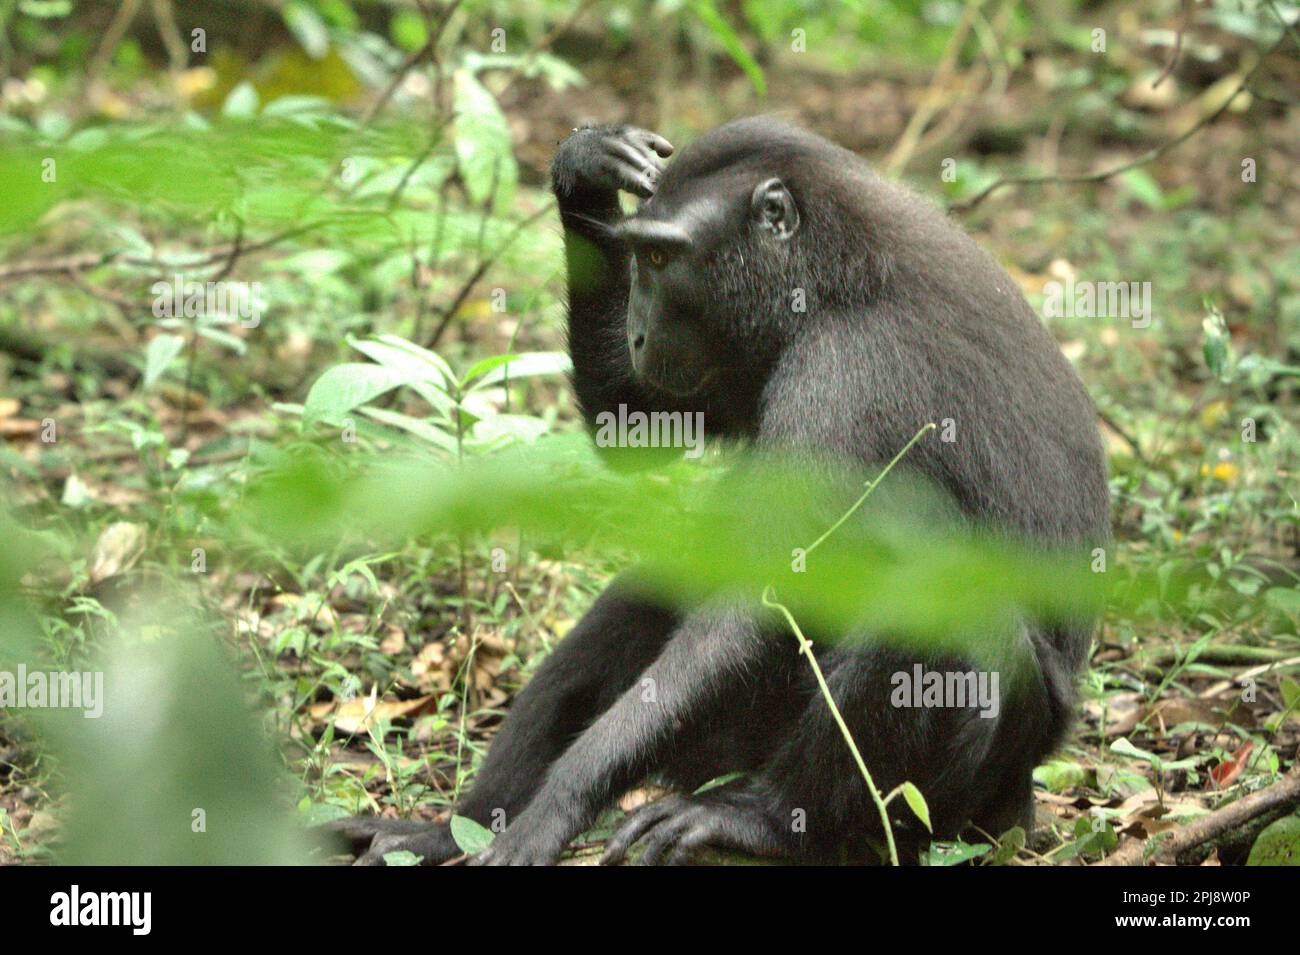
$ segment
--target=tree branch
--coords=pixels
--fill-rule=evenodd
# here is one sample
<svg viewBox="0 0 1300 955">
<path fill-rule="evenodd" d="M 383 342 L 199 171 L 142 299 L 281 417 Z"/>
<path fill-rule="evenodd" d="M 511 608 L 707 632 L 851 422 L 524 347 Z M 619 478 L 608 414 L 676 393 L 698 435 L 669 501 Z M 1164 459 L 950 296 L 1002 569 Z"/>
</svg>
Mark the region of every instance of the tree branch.
<svg viewBox="0 0 1300 955">
<path fill-rule="evenodd" d="M 1263 52 L 1232 93 L 1216 108 L 1173 139 L 1150 149 L 1133 159 L 1094 173 L 1069 175 L 1047 175 L 1008 177 L 997 180 L 967 199 L 950 204 L 948 211 L 962 213 L 972 210 L 995 192 L 1012 185 L 1079 184 L 1100 182 L 1153 161 L 1185 142 L 1203 128 L 1217 120 L 1247 87 L 1270 55 L 1277 49 L 1286 36 L 1284 32 L 1275 44 Z"/>
<path fill-rule="evenodd" d="M 1174 831 L 1170 838 L 1162 842 L 1146 863 L 1143 858 L 1148 841 L 1130 839 L 1109 856 L 1094 865 L 1109 866 L 1139 865 L 1159 862 L 1172 863 L 1177 855 L 1207 842 L 1273 809 L 1300 802 L 1300 763 L 1296 763 L 1281 779 L 1268 787 L 1245 796 L 1183 826 Z"/>
</svg>

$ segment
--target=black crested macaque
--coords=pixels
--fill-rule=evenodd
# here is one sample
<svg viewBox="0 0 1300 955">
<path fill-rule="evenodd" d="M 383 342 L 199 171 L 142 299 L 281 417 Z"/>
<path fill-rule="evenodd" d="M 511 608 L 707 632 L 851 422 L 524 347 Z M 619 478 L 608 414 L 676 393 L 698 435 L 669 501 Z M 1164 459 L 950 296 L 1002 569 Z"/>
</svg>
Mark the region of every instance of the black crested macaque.
<svg viewBox="0 0 1300 955">
<path fill-rule="evenodd" d="M 672 146 L 656 134 L 627 126 L 582 127 L 562 143 L 552 165 L 569 269 L 569 337 L 576 394 L 590 426 L 602 411 L 701 411 L 709 433 L 788 453 L 831 456 L 872 478 L 926 422 L 955 421 L 959 438 L 946 443 L 931 431 L 907 456 L 907 464 L 948 493 L 963 518 L 1042 546 L 1095 546 L 1108 538 L 1108 495 L 1104 459 L 1091 402 L 1075 373 L 1008 275 L 940 211 L 905 189 L 877 177 L 859 157 L 817 136 L 768 117 L 734 121 L 700 138 L 665 168 Z M 476 863 L 549 865 L 618 796 L 650 775 L 688 792 L 725 773 L 746 775 L 697 795 L 670 796 L 633 813 L 609 843 L 604 862 L 618 862 L 639 841 L 647 863 L 688 861 L 701 846 L 808 861 L 864 861 L 881 832 L 876 808 L 788 630 L 757 604 L 676 608 L 643 598 L 622 578 L 609 587 L 521 692 L 458 814 L 505 828 Z M 971 707 L 899 708 L 891 704 L 891 674 L 912 671 L 917 656 L 868 637 L 822 646 L 817 652 L 832 692 L 881 791 L 911 779 L 928 799 L 936 836 L 951 838 L 971 822 L 994 834 L 1032 819 L 1032 768 L 1060 742 L 1073 718 L 1073 681 L 1084 660 L 1094 621 L 1074 625 L 1025 623 L 1034 671 L 990 720 Z M 409 850 L 436 864 L 458 854 L 447 825 L 356 819 L 339 826 L 375 865 L 387 851 Z M 643 200 L 630 218 L 620 208 L 620 189 Z M 654 706 L 643 701 L 647 679 L 661 690 Z M 898 802 L 901 834 L 916 824 Z"/>
</svg>

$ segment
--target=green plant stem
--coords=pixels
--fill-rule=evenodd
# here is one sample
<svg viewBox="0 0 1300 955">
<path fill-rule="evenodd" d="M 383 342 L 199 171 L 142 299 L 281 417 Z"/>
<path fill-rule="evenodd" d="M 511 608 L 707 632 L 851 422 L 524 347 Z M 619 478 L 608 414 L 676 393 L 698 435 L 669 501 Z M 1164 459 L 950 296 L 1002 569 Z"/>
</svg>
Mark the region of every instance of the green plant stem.
<svg viewBox="0 0 1300 955">
<path fill-rule="evenodd" d="M 467 731 L 467 715 L 470 687 L 473 677 L 473 666 L 478 644 L 477 631 L 470 633 L 471 644 L 464 663 L 461 675 L 462 683 L 462 690 L 457 741 L 455 781 L 453 795 L 453 805 L 459 803 L 464 774 L 462 760 Z"/>
<path fill-rule="evenodd" d="M 885 798 L 876 786 L 847 725 L 835 701 L 813 652 L 813 645 L 806 637 L 788 608 L 776 600 L 773 588 L 769 585 L 762 595 L 763 606 L 778 610 L 783 616 L 799 642 L 800 650 L 807 659 L 830 711 L 851 752 L 879 813 L 884 831 L 891 865 L 898 866 L 899 861 L 887 807 L 888 802 L 901 791 L 901 786 Z M 875 478 L 867 482 L 865 491 L 836 522 L 804 551 L 806 556 L 838 530 L 865 502 L 873 491 L 924 434 L 936 428 L 935 422 L 928 422 L 914 435 Z"/>
<path fill-rule="evenodd" d="M 834 524 L 815 541 L 805 549 L 805 556 L 810 553 L 833 534 L 837 530 L 860 508 L 882 480 L 925 433 L 936 428 L 935 423 L 931 422 L 922 427 L 893 458 L 875 479 L 867 482 L 866 488 L 863 493 L 858 499 Z"/>
<path fill-rule="evenodd" d="M 847 725 L 835 701 L 813 652 L 813 645 L 805 636 L 788 608 L 774 599 L 772 588 L 768 587 L 761 598 L 764 606 L 778 610 L 784 617 L 799 642 L 800 650 L 808 661 L 832 715 L 849 748 L 879 813 L 884 829 L 891 866 L 899 866 L 899 861 L 891 824 L 888 816 L 887 803 L 876 786 Z"/>
</svg>

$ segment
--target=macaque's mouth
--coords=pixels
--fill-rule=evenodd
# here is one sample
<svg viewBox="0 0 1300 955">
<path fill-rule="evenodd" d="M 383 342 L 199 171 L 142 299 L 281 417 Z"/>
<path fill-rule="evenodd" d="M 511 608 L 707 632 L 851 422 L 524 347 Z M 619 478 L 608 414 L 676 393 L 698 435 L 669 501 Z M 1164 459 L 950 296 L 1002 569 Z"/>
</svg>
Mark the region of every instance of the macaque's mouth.
<svg viewBox="0 0 1300 955">
<path fill-rule="evenodd" d="M 713 381 L 716 377 L 716 369 L 709 369 L 692 381 L 684 382 L 679 379 L 661 379 L 648 374 L 639 376 L 642 381 L 656 389 L 676 398 L 687 398 L 695 396 L 704 391 Z"/>
</svg>

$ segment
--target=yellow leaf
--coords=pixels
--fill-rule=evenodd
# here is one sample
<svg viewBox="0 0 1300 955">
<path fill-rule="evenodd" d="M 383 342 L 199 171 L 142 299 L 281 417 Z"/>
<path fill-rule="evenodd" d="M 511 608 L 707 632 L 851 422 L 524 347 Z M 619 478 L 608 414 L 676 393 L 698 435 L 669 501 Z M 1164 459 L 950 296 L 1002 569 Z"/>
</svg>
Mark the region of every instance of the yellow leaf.
<svg viewBox="0 0 1300 955">
<path fill-rule="evenodd" d="M 145 529 L 143 525 L 126 522 L 115 522 L 104 529 L 97 540 L 91 557 L 89 573 L 91 583 L 98 583 L 108 578 L 122 574 L 133 567 L 145 549 Z"/>
<path fill-rule="evenodd" d="M 1221 400 L 1208 403 L 1200 412 L 1200 422 L 1205 429 L 1214 429 L 1227 418 L 1229 410 L 1228 402 Z"/>
<path fill-rule="evenodd" d="M 1211 466 L 1206 464 L 1202 465 L 1200 471 L 1202 477 L 1210 477 L 1218 481 L 1229 484 L 1236 482 L 1240 475 L 1240 468 L 1234 463 L 1230 461 L 1220 461 Z"/>
<path fill-rule="evenodd" d="M 375 701 L 370 698 L 358 698 L 314 706 L 309 710 L 312 719 L 322 721 L 333 710 L 335 728 L 339 733 L 358 734 L 366 732 L 377 721 L 387 721 L 413 714 L 429 705 L 435 699 L 431 694 L 404 701 Z"/>
</svg>

